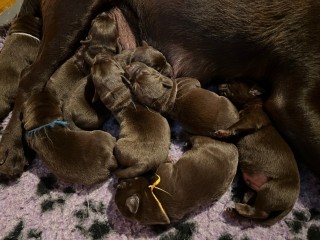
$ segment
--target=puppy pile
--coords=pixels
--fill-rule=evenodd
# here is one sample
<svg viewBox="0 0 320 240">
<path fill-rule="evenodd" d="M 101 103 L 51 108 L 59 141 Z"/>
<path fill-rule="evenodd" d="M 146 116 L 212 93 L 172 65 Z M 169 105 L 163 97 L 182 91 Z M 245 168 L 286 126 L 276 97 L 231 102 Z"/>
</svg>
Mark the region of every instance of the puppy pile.
<svg viewBox="0 0 320 240">
<path fill-rule="evenodd" d="M 118 32 L 115 22 L 106 13 L 102 13 L 93 20 L 89 34 L 75 54 L 64 63 L 53 75 L 40 92 L 32 94 L 23 105 L 22 114 L 22 123 L 25 130 L 24 138 L 28 146 L 38 154 L 52 172 L 59 178 L 67 182 L 91 185 L 104 181 L 113 173 L 118 177 L 118 182 L 115 201 L 120 212 L 127 218 L 146 224 L 167 224 L 180 220 L 196 208 L 217 200 L 226 192 L 233 180 L 238 168 L 248 186 L 241 203 L 236 203 L 234 209 L 226 209 L 231 213 L 258 220 L 263 224 L 274 224 L 290 212 L 299 194 L 299 173 L 293 154 L 288 146 L 273 126 L 263 109 L 263 95 L 259 86 L 253 86 L 247 78 L 230 82 L 219 87 L 220 95 L 200 87 L 200 82 L 193 78 L 173 78 L 173 70 L 162 53 L 145 43 L 134 49 L 122 50 L 119 43 Z M 0 98 L 0 117 L 3 117 L 10 111 L 23 70 L 34 60 L 39 42 L 37 32 L 40 27 L 37 19 L 27 19 L 35 29 L 22 28 L 26 19 L 18 18 L 11 27 L 3 50 L 0 56 L 0 74 L 7 74 L 1 87 L 9 88 L 5 95 Z M 190 143 L 190 147 L 175 164 L 168 157 L 171 136 L 168 119 L 178 122 L 183 128 Z M 120 127 L 120 133 L 117 139 L 106 132 L 98 130 L 112 113 Z M 16 59 L 8 60 L 15 48 L 23 42 L 25 48 Z M 10 175 L 16 175 L 22 166 L 17 166 Z"/>
</svg>

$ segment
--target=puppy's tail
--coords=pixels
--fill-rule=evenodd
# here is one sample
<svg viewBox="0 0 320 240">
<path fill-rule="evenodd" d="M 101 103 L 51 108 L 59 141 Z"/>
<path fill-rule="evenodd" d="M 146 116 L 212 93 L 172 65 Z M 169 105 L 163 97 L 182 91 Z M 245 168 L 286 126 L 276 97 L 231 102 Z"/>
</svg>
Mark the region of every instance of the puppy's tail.
<svg viewBox="0 0 320 240">
<path fill-rule="evenodd" d="M 267 226 L 271 226 L 278 222 L 282 219 L 292 210 L 293 206 L 292 204 L 292 206 L 283 211 L 272 214 L 271 213 L 267 219 L 262 221 L 261 224 Z"/>
</svg>

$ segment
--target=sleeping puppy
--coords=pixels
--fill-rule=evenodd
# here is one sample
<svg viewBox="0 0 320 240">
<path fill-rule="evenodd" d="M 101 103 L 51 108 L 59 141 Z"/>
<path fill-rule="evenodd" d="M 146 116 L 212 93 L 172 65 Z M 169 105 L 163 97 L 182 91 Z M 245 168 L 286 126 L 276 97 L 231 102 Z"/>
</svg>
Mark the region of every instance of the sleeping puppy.
<svg viewBox="0 0 320 240">
<path fill-rule="evenodd" d="M 79 128 L 85 130 L 92 130 L 99 129 L 110 115 L 110 111 L 107 110 L 100 100 L 100 99 L 94 102 L 92 100 L 95 94 L 95 89 L 91 77 L 87 76 L 80 80 L 74 84 L 73 90 L 68 97 L 64 100 L 62 110 L 63 108 L 63 119 L 75 128 Z"/>
<path fill-rule="evenodd" d="M 143 224 L 168 224 L 174 221 L 180 220 L 193 210 L 203 205 L 211 203 L 221 197 L 229 187 L 236 173 L 238 158 L 238 152 L 236 147 L 232 144 L 223 142 L 202 136 L 191 137 L 192 149 L 184 153 L 177 163 L 168 162 L 160 164 L 153 179 L 145 177 L 140 177 L 120 180 L 116 190 L 115 199 L 116 204 L 119 210 L 126 218 L 137 221 Z"/>
<path fill-rule="evenodd" d="M 120 166 L 125 168 L 117 171 L 116 175 L 120 178 L 128 178 L 138 176 L 150 170 L 156 170 L 160 163 L 166 161 L 169 152 L 170 138 L 170 129 L 167 120 L 158 113 L 150 110 L 143 106 L 133 103 L 130 90 L 125 81 L 124 76 L 124 71 L 119 63 L 107 55 L 97 55 L 95 62 L 92 67 L 91 71 L 92 79 L 96 89 L 96 92 L 105 106 L 113 113 L 120 126 L 120 133 L 114 151 L 115 156 Z"/>
<path fill-rule="evenodd" d="M 230 126 L 238 120 L 238 112 L 234 105 L 226 98 L 218 95 L 213 92 L 204 89 L 200 87 L 200 82 L 193 78 L 185 78 L 171 79 L 161 74 L 157 71 L 140 62 L 134 62 L 127 66 L 125 69 L 131 84 L 131 88 L 133 93 L 139 102 L 148 106 L 162 113 L 167 113 L 180 123 L 186 131 L 192 134 L 199 135 L 211 136 L 216 130 Z"/>
<path fill-rule="evenodd" d="M 167 61 L 164 55 L 160 52 L 151 46 L 146 43 L 148 42 L 143 41 L 141 46 L 132 49 L 128 49 L 124 50 L 119 54 L 118 54 L 114 57 L 116 61 L 118 61 L 123 68 L 124 68 L 128 65 L 133 62 L 141 62 L 155 69 L 162 74 L 168 77 L 172 77 L 173 73 L 173 70 L 171 66 Z"/>
<path fill-rule="evenodd" d="M 28 144 L 41 158 L 52 172 L 60 179 L 67 182 L 88 185 L 99 183 L 109 178 L 112 171 L 117 168 L 117 163 L 113 153 L 115 142 L 115 138 L 108 133 L 99 130 L 95 131 L 78 131 L 71 129 L 65 121 L 62 121 L 62 115 L 61 106 L 58 98 L 49 91 L 45 90 L 31 96 L 26 102 L 24 106 L 23 117 L 23 123 L 26 130 L 25 138 Z"/>
<path fill-rule="evenodd" d="M 92 99 L 94 95 L 94 87 L 89 78 L 90 68 L 93 62 L 94 57 L 99 53 L 103 53 L 113 55 L 119 52 L 118 31 L 114 20 L 109 17 L 106 12 L 100 14 L 93 20 L 86 40 L 81 41 L 82 45 L 74 55 L 74 56 L 69 59 L 55 72 L 48 82 L 47 88 L 57 92 L 58 99 L 66 102 L 63 105 L 63 111 L 64 119 L 71 124 L 74 124 L 80 128 L 90 130 L 99 128 L 109 114 L 107 110 L 100 111 L 102 105 L 100 101 L 92 105 Z M 92 86 L 92 90 L 88 89 Z"/>
<path fill-rule="evenodd" d="M 4 118 L 7 114 L 11 111 L 17 91 L 21 75 L 24 69 L 30 65 L 35 60 L 38 49 L 40 43 L 42 22 L 39 18 L 31 16 L 23 16 L 15 19 L 10 28 L 7 36 L 5 40 L 5 44 L 0 53 L 0 80 L 1 84 L 0 97 L 0 119 Z"/>
<path fill-rule="evenodd" d="M 215 136 L 221 138 L 226 138 L 232 136 L 239 136 L 240 138 L 237 144 L 239 151 L 239 165 L 244 179 L 250 188 L 256 192 L 256 197 L 249 192 L 245 194 L 244 203 L 235 203 L 235 211 L 245 217 L 264 220 L 262 223 L 269 225 L 276 223 L 290 212 L 294 205 L 299 194 L 299 174 L 296 162 L 292 151 L 274 127 L 263 109 L 261 97 L 261 91 L 253 84 L 249 82 L 237 80 L 220 86 L 220 93 L 230 98 L 234 102 L 238 104 L 242 104 L 243 109 L 240 113 L 240 120 L 225 130 L 219 130 L 215 132 Z M 251 200 L 253 204 L 249 203 Z"/>
</svg>

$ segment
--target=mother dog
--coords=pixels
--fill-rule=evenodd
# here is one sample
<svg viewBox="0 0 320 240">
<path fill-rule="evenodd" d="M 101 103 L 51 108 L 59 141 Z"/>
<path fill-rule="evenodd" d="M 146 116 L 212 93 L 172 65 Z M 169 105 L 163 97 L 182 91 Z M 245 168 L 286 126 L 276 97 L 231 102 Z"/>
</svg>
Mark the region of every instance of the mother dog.
<svg viewBox="0 0 320 240">
<path fill-rule="evenodd" d="M 320 103 L 318 99 L 320 91 L 320 2 L 316 0 L 283 0 L 279 1 L 259 0 L 125 0 L 80 0 L 76 1 L 66 0 L 25 0 L 24 6 L 30 5 L 39 8 L 43 21 L 43 37 L 37 59 L 21 79 L 11 120 L 1 140 L 0 151 L 0 172 L 6 175 L 13 175 L 21 173 L 26 162 L 22 139 L 22 132 L 20 115 L 23 102 L 32 94 L 40 90 L 60 64 L 75 50 L 79 41 L 87 31 L 90 21 L 100 12 L 115 6 L 114 15 L 119 25 L 120 40 L 124 48 L 133 47 L 135 42 L 139 43 L 143 40 L 163 52 L 173 66 L 176 77 L 186 76 L 198 78 L 204 84 L 217 76 L 225 78 L 250 77 L 271 90 L 266 103 L 266 109 L 279 130 L 286 138 L 297 155 L 311 166 L 320 177 Z M 30 10 L 31 14 L 38 12 Z"/>
</svg>

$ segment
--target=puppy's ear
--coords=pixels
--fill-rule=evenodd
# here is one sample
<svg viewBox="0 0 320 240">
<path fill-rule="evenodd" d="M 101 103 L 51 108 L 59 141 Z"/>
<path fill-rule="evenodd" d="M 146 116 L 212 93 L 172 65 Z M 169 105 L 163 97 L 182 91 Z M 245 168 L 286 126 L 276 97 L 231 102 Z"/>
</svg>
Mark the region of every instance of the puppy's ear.
<svg viewBox="0 0 320 240">
<path fill-rule="evenodd" d="M 149 46 L 147 42 L 143 40 L 142 42 L 142 46 L 147 47 Z"/>
<path fill-rule="evenodd" d="M 173 87 L 173 83 L 172 79 L 165 77 L 163 77 L 162 80 L 162 85 L 167 88 L 172 88 Z"/>
<path fill-rule="evenodd" d="M 132 214 L 136 214 L 138 210 L 139 206 L 140 199 L 139 198 L 137 195 L 138 194 L 135 194 L 131 196 L 126 199 L 126 208 L 127 206 L 129 210 Z"/>
</svg>

